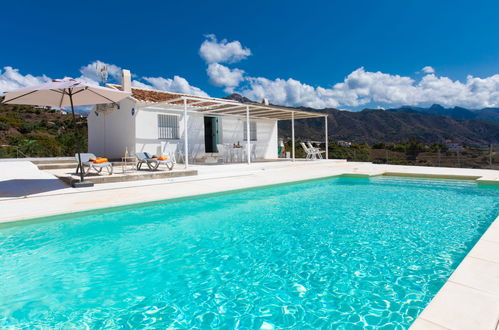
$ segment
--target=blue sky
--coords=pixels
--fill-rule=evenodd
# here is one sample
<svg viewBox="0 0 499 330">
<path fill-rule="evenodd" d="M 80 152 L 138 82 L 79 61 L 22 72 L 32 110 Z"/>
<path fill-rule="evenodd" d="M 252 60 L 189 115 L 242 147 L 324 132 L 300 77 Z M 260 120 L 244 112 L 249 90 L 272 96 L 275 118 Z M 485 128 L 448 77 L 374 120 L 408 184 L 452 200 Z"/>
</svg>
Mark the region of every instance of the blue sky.
<svg viewBox="0 0 499 330">
<path fill-rule="evenodd" d="M 84 2 L 36 1 L 13 1 L 2 4 L 2 49 L 0 59 L 0 92 L 36 79 L 83 75 L 81 68 L 97 60 L 131 70 L 136 76 L 137 86 L 167 89 L 179 92 L 200 91 L 220 98 L 233 90 L 256 100 L 265 96 L 273 102 L 286 105 L 331 106 L 356 110 L 367 106 L 426 105 L 437 102 L 449 106 L 458 105 L 472 107 L 499 106 L 498 88 L 499 84 L 499 23 L 496 17 L 499 7 L 498 1 L 380 1 L 157 1 L 88 1 Z M 245 55 L 234 60 L 230 56 L 211 63 L 200 54 L 200 45 L 209 40 L 215 46 L 231 48 L 236 41 Z M 185 84 L 165 83 L 168 79 L 173 80 L 176 75 L 198 89 L 185 89 Z M 144 81 L 144 77 L 164 78 L 163 82 Z M 24 78 L 14 77 L 6 66 L 10 68 Z M 207 70 L 212 64 L 211 76 Z"/>
</svg>

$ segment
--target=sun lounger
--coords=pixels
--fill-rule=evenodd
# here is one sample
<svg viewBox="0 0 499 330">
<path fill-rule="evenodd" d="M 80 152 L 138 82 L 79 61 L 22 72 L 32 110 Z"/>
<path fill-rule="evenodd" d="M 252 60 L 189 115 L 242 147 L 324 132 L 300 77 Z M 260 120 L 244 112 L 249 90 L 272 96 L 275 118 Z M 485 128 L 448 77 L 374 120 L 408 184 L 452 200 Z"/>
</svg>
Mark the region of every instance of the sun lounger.
<svg viewBox="0 0 499 330">
<path fill-rule="evenodd" d="M 98 159 L 94 154 L 90 153 L 80 153 L 81 158 L 82 170 L 78 164 L 76 171 L 77 175 L 81 169 L 84 176 L 90 173 L 91 170 L 94 170 L 97 174 L 101 173 L 105 168 L 110 176 L 113 172 L 113 168 L 111 163 L 107 161 L 99 163 L 96 163 L 93 161 Z M 78 154 L 75 154 L 75 158 L 78 163 Z"/>
<path fill-rule="evenodd" d="M 307 146 L 304 142 L 300 142 L 300 144 L 306 153 L 306 159 L 309 160 L 315 160 L 319 158 L 322 159 L 322 157 L 321 153 L 323 153 L 326 151 L 321 151 L 318 149 L 313 147 L 311 148 Z"/>
<path fill-rule="evenodd" d="M 140 170 L 143 164 L 146 164 L 149 169 L 153 171 L 157 170 L 160 165 L 166 165 L 166 167 L 170 170 L 172 170 L 174 166 L 175 162 L 173 157 L 166 157 L 168 158 L 163 160 L 155 157 L 152 157 L 149 153 L 145 152 L 138 152 L 137 154 L 136 152 L 137 162 L 137 170 Z"/>
<path fill-rule="evenodd" d="M 309 141 L 306 143 L 309 149 L 310 150 L 316 154 L 319 159 L 323 159 L 322 153 L 325 153 L 325 151 L 322 151 L 318 148 L 313 146 L 311 142 Z"/>
</svg>

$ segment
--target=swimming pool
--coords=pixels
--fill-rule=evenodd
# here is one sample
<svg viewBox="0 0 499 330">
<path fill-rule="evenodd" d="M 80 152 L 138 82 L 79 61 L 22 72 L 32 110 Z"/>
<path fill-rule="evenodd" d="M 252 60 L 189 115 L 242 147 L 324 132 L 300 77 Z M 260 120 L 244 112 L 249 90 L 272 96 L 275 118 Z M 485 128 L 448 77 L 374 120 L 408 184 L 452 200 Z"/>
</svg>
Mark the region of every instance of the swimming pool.
<svg viewBox="0 0 499 330">
<path fill-rule="evenodd" d="M 366 179 L 340 177 L 324 179 L 228 194 L 76 216 L 61 220 L 0 228 L 0 327 L 38 326 L 52 328 L 143 328 L 147 327 L 202 328 L 363 328 L 368 327 L 407 328 L 433 297 L 469 250 L 499 213 L 499 188 L 481 187 L 467 181 L 412 179 L 383 177 Z"/>
</svg>

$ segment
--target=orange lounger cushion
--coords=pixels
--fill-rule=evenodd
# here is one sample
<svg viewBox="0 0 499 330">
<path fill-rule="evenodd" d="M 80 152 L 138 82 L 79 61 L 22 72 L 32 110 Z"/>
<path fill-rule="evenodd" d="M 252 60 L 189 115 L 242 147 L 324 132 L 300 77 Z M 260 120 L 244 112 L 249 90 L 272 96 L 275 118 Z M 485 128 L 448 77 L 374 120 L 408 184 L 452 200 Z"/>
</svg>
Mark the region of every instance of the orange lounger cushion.
<svg viewBox="0 0 499 330">
<path fill-rule="evenodd" d="M 93 163 L 100 164 L 100 163 L 104 163 L 108 162 L 108 159 L 106 158 L 98 158 L 94 160 L 93 159 Z"/>
</svg>

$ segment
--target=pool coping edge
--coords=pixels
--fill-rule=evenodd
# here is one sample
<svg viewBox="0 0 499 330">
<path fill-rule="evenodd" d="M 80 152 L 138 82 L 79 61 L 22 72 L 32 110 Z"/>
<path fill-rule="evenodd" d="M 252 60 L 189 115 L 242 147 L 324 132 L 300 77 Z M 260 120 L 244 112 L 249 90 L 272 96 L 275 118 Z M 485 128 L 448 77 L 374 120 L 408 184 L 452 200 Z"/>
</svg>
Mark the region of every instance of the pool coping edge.
<svg viewBox="0 0 499 330">
<path fill-rule="evenodd" d="M 428 329 L 424 322 L 429 322 L 437 328 L 446 329 L 495 329 L 499 327 L 499 258 L 492 260 L 487 257 L 483 259 L 474 255 L 479 254 L 484 255 L 485 251 L 477 252 L 477 247 L 489 243 L 499 246 L 499 215 L 489 226 L 456 268 L 441 288 L 411 326 L 410 330 Z M 476 264 L 477 260 L 482 264 L 479 268 Z M 490 272 L 484 271 L 488 268 Z M 476 285 L 478 280 L 480 284 Z"/>
</svg>

